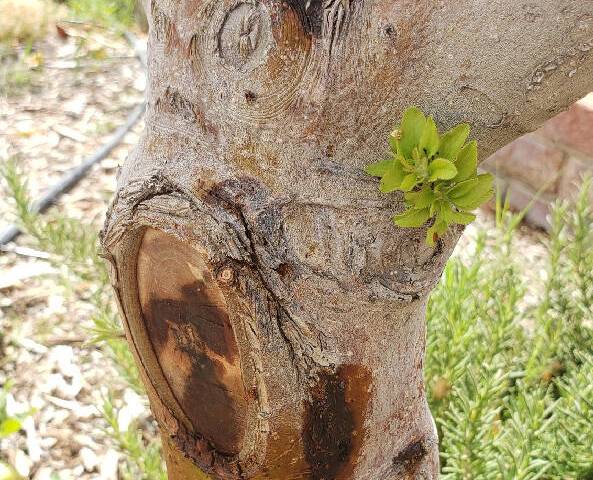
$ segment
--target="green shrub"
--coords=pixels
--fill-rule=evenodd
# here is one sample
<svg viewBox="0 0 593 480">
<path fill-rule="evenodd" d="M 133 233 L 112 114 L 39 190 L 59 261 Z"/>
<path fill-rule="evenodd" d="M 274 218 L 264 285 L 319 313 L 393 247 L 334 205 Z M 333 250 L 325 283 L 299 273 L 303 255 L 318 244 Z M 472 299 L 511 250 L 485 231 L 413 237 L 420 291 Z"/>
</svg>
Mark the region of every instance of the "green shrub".
<svg viewBox="0 0 593 480">
<path fill-rule="evenodd" d="M 515 261 L 511 234 L 503 228 L 513 229 L 517 222 L 507 211 L 499 215 L 503 229 L 492 247 L 481 234 L 475 253 L 469 260 L 454 258 L 448 263 L 441 282 L 430 299 L 428 310 L 428 340 L 426 378 L 432 411 L 435 416 L 441 440 L 442 470 L 444 479 L 593 479 L 593 331 L 590 326 L 593 315 L 593 216 L 587 199 L 592 182 L 586 179 L 579 197 L 573 204 L 557 203 L 552 212 L 552 230 L 548 244 L 548 276 L 542 288 L 538 306 L 529 308 L 524 307 L 525 281 Z"/>
<path fill-rule="evenodd" d="M 142 394 L 144 390 L 131 352 L 125 339 L 118 315 L 104 262 L 98 255 L 98 243 L 97 230 L 95 226 L 64 217 L 53 211 L 45 215 L 39 215 L 33 212 L 26 182 L 19 170 L 16 159 L 8 159 L 0 167 L 0 173 L 4 180 L 14 205 L 15 219 L 22 230 L 31 237 L 36 247 L 50 254 L 50 260 L 62 273 L 60 280 L 67 286 L 71 284 L 73 293 L 75 284 L 82 282 L 90 286 L 86 291 L 91 292 L 85 300 L 94 308 L 92 319 L 94 326 L 89 333 L 89 341 L 97 343 L 111 360 L 126 383 L 137 392 Z M 141 435 L 140 426 L 134 423 L 125 431 L 120 430 L 115 419 L 117 415 L 110 395 L 101 409 L 109 426 L 108 432 L 113 438 L 126 456 L 127 461 L 122 468 L 122 478 L 138 480 L 165 480 L 164 469 L 160 452 L 160 440 L 147 440 Z M 2 419 L 2 398 L 0 394 L 0 423 Z"/>
<path fill-rule="evenodd" d="M 131 25 L 134 21 L 134 8 L 135 0 L 68 0 L 68 5 L 75 16 L 81 19 L 91 21 L 109 27 L 118 27 Z"/>
</svg>

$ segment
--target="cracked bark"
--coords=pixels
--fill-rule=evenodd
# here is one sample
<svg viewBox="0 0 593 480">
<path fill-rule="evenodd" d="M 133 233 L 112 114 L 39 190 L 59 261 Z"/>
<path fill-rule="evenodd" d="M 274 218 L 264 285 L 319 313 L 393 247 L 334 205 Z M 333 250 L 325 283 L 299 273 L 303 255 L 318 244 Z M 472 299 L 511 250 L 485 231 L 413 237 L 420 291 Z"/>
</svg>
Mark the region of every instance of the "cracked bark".
<svg viewBox="0 0 593 480">
<path fill-rule="evenodd" d="M 117 192 L 101 238 L 127 334 L 163 436 L 170 479 L 312 479 L 375 480 L 437 478 L 438 442 L 425 397 L 422 375 L 425 341 L 424 311 L 427 299 L 461 231 L 451 231 L 433 250 L 423 244 L 425 229 L 397 229 L 389 218 L 404 207 L 400 195 L 379 195 L 375 181 L 362 173 L 362 167 L 384 155 L 386 136 L 405 107 L 414 103 L 434 116 L 443 128 L 464 120 L 471 124 L 484 156 L 542 123 L 588 91 L 593 67 L 593 3 L 573 0 L 512 1 L 360 0 L 152 0 L 146 4 L 149 20 L 149 101 L 145 133 L 120 173 Z"/>
</svg>

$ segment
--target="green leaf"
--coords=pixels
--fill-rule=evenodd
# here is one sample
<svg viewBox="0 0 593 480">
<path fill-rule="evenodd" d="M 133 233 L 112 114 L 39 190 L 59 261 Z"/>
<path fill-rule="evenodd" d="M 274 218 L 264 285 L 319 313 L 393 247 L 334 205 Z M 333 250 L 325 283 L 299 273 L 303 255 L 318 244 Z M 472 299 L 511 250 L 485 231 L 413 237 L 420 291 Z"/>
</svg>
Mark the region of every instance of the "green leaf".
<svg viewBox="0 0 593 480">
<path fill-rule="evenodd" d="M 396 215 L 392 218 L 395 224 L 401 227 L 421 227 L 430 217 L 429 208 L 419 209 L 411 209 L 406 211 L 401 214 Z"/>
<path fill-rule="evenodd" d="M 365 171 L 368 175 L 379 177 L 384 176 L 388 169 L 388 167 L 395 161 L 392 159 L 388 159 L 386 160 L 382 160 L 371 164 L 366 166 Z"/>
<path fill-rule="evenodd" d="M 440 200 L 434 203 L 434 213 L 437 217 L 437 221 L 442 220 L 449 224 L 448 217 L 453 211 L 453 208 L 450 203 L 442 200 Z"/>
<path fill-rule="evenodd" d="M 448 180 L 453 178 L 457 175 L 458 171 L 454 164 L 450 161 L 444 158 L 437 158 L 430 163 L 428 167 L 429 179 L 430 183 L 440 179 L 443 180 Z"/>
<path fill-rule="evenodd" d="M 424 151 L 429 158 L 433 157 L 437 153 L 439 146 L 440 139 L 437 126 L 432 117 L 431 116 L 427 118 L 425 128 L 419 142 L 419 148 Z"/>
<path fill-rule="evenodd" d="M 464 146 L 458 156 L 455 164 L 457 168 L 458 172 L 457 176 L 453 179 L 457 182 L 461 182 L 475 176 L 477 171 L 477 161 L 478 159 L 477 142 L 473 141 Z"/>
<path fill-rule="evenodd" d="M 448 195 L 452 202 L 459 208 L 463 210 L 473 210 L 489 200 L 493 194 L 493 176 L 490 174 L 482 174 L 473 179 L 462 182 L 453 188 Z"/>
<path fill-rule="evenodd" d="M 477 217 L 473 214 L 464 212 L 460 212 L 453 210 L 448 204 L 446 208 L 445 206 L 441 211 L 442 218 L 449 224 L 456 224 L 467 225 L 473 222 Z"/>
<path fill-rule="evenodd" d="M 397 161 L 392 161 L 384 175 L 381 180 L 380 185 L 380 191 L 384 193 L 388 193 L 393 191 L 399 188 L 405 175 L 401 163 Z"/>
<path fill-rule="evenodd" d="M 443 235 L 447 231 L 448 225 L 444 220 L 439 220 L 437 219 L 434 224 L 428 229 L 426 237 L 426 242 L 430 247 L 434 246 L 439 237 Z"/>
<path fill-rule="evenodd" d="M 494 189 L 490 189 L 480 194 L 474 194 L 469 198 L 457 201 L 455 204 L 459 209 L 467 211 L 471 211 L 479 207 L 489 201 L 492 197 L 494 193 Z"/>
<path fill-rule="evenodd" d="M 21 428 L 21 422 L 15 418 L 9 417 L 0 423 L 0 438 L 6 437 L 14 433 L 18 432 Z"/>
<path fill-rule="evenodd" d="M 407 158 L 410 158 L 414 147 L 418 145 L 421 137 L 425 129 L 426 123 L 426 116 L 416 107 L 410 107 L 404 112 L 401 124 L 399 146 L 401 150 L 400 153 Z"/>
<path fill-rule="evenodd" d="M 414 171 L 416 174 L 417 178 L 420 182 L 427 177 L 428 173 L 428 158 L 422 154 L 415 163 Z"/>
<path fill-rule="evenodd" d="M 395 154 L 399 153 L 400 149 L 399 143 L 399 139 L 400 131 L 396 129 L 391 132 L 388 139 L 389 144 L 392 151 Z"/>
<path fill-rule="evenodd" d="M 422 190 L 415 192 L 409 192 L 405 194 L 405 199 L 416 209 L 420 209 L 428 207 L 431 205 L 435 198 L 434 193 L 429 186 L 425 186 Z"/>
<path fill-rule="evenodd" d="M 478 183 L 477 177 L 475 178 L 469 179 L 462 182 L 457 183 L 451 188 L 447 191 L 447 195 L 451 200 L 455 200 L 462 197 L 475 188 Z"/>
<path fill-rule="evenodd" d="M 401 182 L 400 189 L 401 190 L 405 192 L 408 192 L 412 190 L 417 184 L 417 179 L 416 175 L 413 173 L 405 176 Z"/>
<path fill-rule="evenodd" d="M 450 223 L 454 223 L 464 225 L 468 225 L 474 221 L 476 220 L 476 215 L 470 213 L 464 212 L 453 212 L 452 218 L 452 222 Z"/>
<path fill-rule="evenodd" d="M 448 131 L 441 139 L 439 149 L 439 156 L 454 161 L 462 148 L 470 132 L 470 126 L 467 124 L 461 124 Z"/>
<path fill-rule="evenodd" d="M 441 209 L 442 203 L 443 203 L 442 200 L 436 200 L 438 201 L 434 201 L 430 206 L 430 215 L 433 216 L 439 214 Z"/>
</svg>

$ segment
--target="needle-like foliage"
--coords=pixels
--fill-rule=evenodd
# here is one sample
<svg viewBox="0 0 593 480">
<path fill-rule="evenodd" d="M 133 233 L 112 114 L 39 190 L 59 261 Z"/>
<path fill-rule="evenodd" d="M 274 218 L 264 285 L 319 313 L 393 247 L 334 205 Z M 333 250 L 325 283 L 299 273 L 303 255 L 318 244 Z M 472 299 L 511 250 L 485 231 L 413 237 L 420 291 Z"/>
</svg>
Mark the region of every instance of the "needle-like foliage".
<svg viewBox="0 0 593 480">
<path fill-rule="evenodd" d="M 39 215 L 34 212 L 26 181 L 19 169 L 17 159 L 7 159 L 0 166 L 0 174 L 4 179 L 8 194 L 14 204 L 15 220 L 35 247 L 49 254 L 49 261 L 57 267 L 61 274 L 57 281 L 71 287 L 72 292 L 77 291 L 76 285 L 85 285 L 87 294 L 81 300 L 87 301 L 92 308 L 93 327 L 89 332 L 89 342 L 96 343 L 113 362 L 116 368 L 129 387 L 143 395 L 144 390 L 131 352 L 123 334 L 104 261 L 98 256 L 97 228 L 91 224 L 85 224 L 77 220 L 66 218 L 54 210 L 46 215 Z M 126 456 L 127 462 L 123 465 L 121 474 L 124 479 L 145 480 L 162 480 L 166 478 L 160 450 L 160 440 L 145 440 L 139 425 L 133 424 L 127 430 L 122 430 L 117 422 L 117 410 L 110 394 L 100 408 L 110 427 L 108 431 Z M 0 393 L 0 431 L 2 420 L 2 398 Z"/>
<path fill-rule="evenodd" d="M 444 479 L 544 479 L 548 480 L 565 479 L 585 480 L 593 478 L 593 240 L 593 217 L 589 203 L 590 180 L 586 180 L 576 202 L 558 202 L 551 215 L 552 229 L 548 243 L 548 274 L 539 291 L 537 305 L 528 308 L 525 301 L 526 281 L 517 261 L 520 252 L 513 251 L 512 232 L 518 222 L 506 210 L 499 213 L 500 233 L 480 236 L 475 253 L 468 259 L 453 258 L 446 267 L 442 281 L 433 294 L 428 307 L 428 342 L 426 366 L 426 381 L 441 440 L 442 470 Z"/>
</svg>

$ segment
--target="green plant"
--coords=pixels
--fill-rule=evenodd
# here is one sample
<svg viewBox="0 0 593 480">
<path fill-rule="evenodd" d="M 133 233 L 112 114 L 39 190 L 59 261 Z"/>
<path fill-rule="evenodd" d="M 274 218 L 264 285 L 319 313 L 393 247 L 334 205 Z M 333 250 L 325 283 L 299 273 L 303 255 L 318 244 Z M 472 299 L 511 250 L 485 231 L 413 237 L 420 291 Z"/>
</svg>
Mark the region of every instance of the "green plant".
<svg viewBox="0 0 593 480">
<path fill-rule="evenodd" d="M 55 265 L 62 274 L 60 279 L 73 293 L 77 285 L 82 284 L 86 285 L 85 291 L 92 292 L 84 298 L 93 308 L 92 320 L 93 324 L 89 341 L 98 344 L 111 360 L 122 377 L 132 389 L 139 393 L 143 393 L 143 389 L 133 357 L 124 336 L 115 308 L 107 271 L 97 252 L 98 240 L 95 226 L 72 219 L 65 218 L 54 211 L 42 216 L 35 212 L 27 187 L 27 183 L 20 171 L 17 157 L 6 160 L 1 166 L 0 173 L 5 181 L 9 195 L 14 205 L 15 219 L 24 232 L 28 234 L 35 247 L 43 250 L 50 254 L 49 260 Z M 123 468 L 123 475 L 130 480 L 160 480 L 165 478 L 158 440 L 141 438 L 139 426 L 133 425 L 125 432 L 115 427 L 114 419 L 117 415 L 113 408 L 109 409 L 110 402 L 106 402 L 101 410 L 111 428 L 108 431 L 126 455 L 127 461 Z M 2 398 L 0 395 L 0 423 L 1 417 Z"/>
<path fill-rule="evenodd" d="M 6 382 L 0 391 L 0 439 L 5 438 L 19 431 L 22 426 L 22 417 L 9 416 L 7 410 L 7 398 L 12 386 L 12 382 Z"/>
<path fill-rule="evenodd" d="M 6 159 L 0 167 L 0 174 L 5 180 L 9 196 L 14 204 L 16 222 L 23 231 L 31 235 L 39 249 L 44 250 L 51 254 L 50 261 L 65 270 L 76 278 L 102 285 L 101 292 L 107 291 L 108 277 L 103 261 L 97 256 L 97 238 L 96 229 L 91 225 L 82 225 L 79 221 L 58 215 L 41 216 L 34 211 L 33 202 L 29 194 L 26 181 L 19 170 L 17 157 Z"/>
<path fill-rule="evenodd" d="M 464 479 L 587 480 L 593 478 L 593 353 L 591 271 L 586 268 L 593 259 L 593 215 L 587 202 L 592 180 L 585 180 L 580 194 L 574 203 L 561 202 L 554 207 L 551 216 L 553 226 L 548 245 L 548 276 L 537 292 L 539 301 L 535 307 L 525 307 L 526 283 L 513 248 L 513 234 L 524 211 L 514 215 L 499 201 L 496 232 L 480 233 L 475 251 L 467 258 L 453 258 L 447 265 L 441 282 L 431 297 L 428 308 L 428 340 L 426 364 L 426 380 L 431 408 L 436 420 L 441 442 L 442 478 L 451 480 Z"/>
<path fill-rule="evenodd" d="M 34 78 L 34 72 L 21 62 L 15 62 L 6 66 L 0 74 L 0 95 L 8 96 L 17 94 L 25 90 L 32 85 Z"/>
<path fill-rule="evenodd" d="M 110 394 L 104 398 L 102 409 L 103 416 L 107 421 L 110 427 L 110 434 L 116 440 L 122 451 L 126 452 L 131 460 L 122 473 L 125 480 L 135 480 L 140 478 L 144 480 L 166 480 L 166 475 L 162 466 L 161 447 L 160 442 L 151 442 L 147 444 L 143 437 L 140 429 L 138 425 L 134 423 L 125 429 L 121 429 L 118 418 L 118 411 L 115 406 L 112 394 Z"/>
<path fill-rule="evenodd" d="M 22 427 L 22 421 L 27 415 L 12 416 L 8 414 L 7 407 L 7 398 L 14 382 L 7 381 L 0 390 L 0 440 L 8 437 L 20 431 Z M 18 480 L 21 478 L 11 465 L 0 461 L 0 480 Z"/>
<path fill-rule="evenodd" d="M 552 229 L 547 245 L 548 274 L 538 293 L 536 307 L 525 307 L 526 281 L 514 250 L 513 236 L 524 213 L 512 214 L 498 196 L 497 229 L 479 233 L 472 252 L 450 260 L 428 304 L 428 330 L 425 378 L 431 408 L 439 431 L 442 471 L 444 480 L 559 480 L 591 480 L 593 476 L 593 332 L 591 322 L 593 315 L 593 213 L 588 201 L 593 180 L 586 179 L 575 202 L 559 202 L 551 212 Z M 15 163 L 4 169 L 21 223 L 33 237 L 74 274 L 73 282 L 85 277 L 97 292 L 88 299 L 95 308 L 95 337 L 131 384 L 137 383 L 137 374 L 114 311 L 103 265 L 82 257 L 94 254 L 95 240 L 92 226 L 62 219 L 57 224 L 73 224 L 71 229 L 47 229 L 45 224 L 55 222 L 54 213 L 44 220 L 32 213 L 24 181 Z M 113 397 L 107 396 L 102 407 L 108 430 L 128 459 L 122 473 L 125 479 L 161 480 L 165 478 L 160 455 L 160 442 L 146 439 L 144 424 L 121 429 Z M 73 246 L 72 242 L 84 242 L 87 246 Z M 74 225 L 87 233 L 75 232 Z"/>
<path fill-rule="evenodd" d="M 118 28 L 130 26 L 134 21 L 134 8 L 135 0 L 68 0 L 68 5 L 74 15 L 79 18 L 92 21 L 104 26 L 112 28 L 113 27 Z"/>
<path fill-rule="evenodd" d="M 465 144 L 471 130 L 468 124 L 460 124 L 441 136 L 432 117 L 426 117 L 417 107 L 410 107 L 404 112 L 400 126 L 392 132 L 389 139 L 390 151 L 390 158 L 368 165 L 366 171 L 369 175 L 381 177 L 380 190 L 385 193 L 401 190 L 404 194 L 407 208 L 404 212 L 395 216 L 393 220 L 395 224 L 401 227 L 417 228 L 432 220 L 426 236 L 426 243 L 432 246 L 439 237 L 443 235 L 452 224 L 470 224 L 475 218 L 472 211 L 491 198 L 493 191 L 493 177 L 489 174 L 477 175 L 477 142 L 473 141 Z"/>
<path fill-rule="evenodd" d="M 35 51 L 33 45 L 30 41 L 24 47 L 16 49 L 11 49 L 7 51 L 0 50 L 0 94 L 6 96 L 13 96 L 30 90 L 37 85 L 37 81 L 42 73 L 44 60 L 43 56 L 39 51 Z"/>
</svg>

